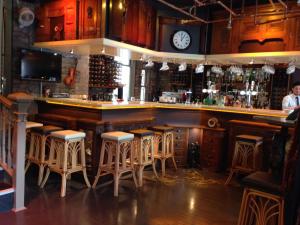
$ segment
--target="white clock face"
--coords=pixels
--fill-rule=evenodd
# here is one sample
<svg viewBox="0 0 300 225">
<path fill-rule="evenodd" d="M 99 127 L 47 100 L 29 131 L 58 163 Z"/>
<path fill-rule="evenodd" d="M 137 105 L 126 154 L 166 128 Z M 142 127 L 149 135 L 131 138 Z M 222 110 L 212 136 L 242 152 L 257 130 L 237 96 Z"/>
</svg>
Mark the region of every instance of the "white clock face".
<svg viewBox="0 0 300 225">
<path fill-rule="evenodd" d="M 175 32 L 172 39 L 172 44 L 173 42 L 174 47 L 180 50 L 182 50 L 186 49 L 190 46 L 191 42 L 191 38 L 189 34 L 185 31 L 179 31 Z"/>
</svg>

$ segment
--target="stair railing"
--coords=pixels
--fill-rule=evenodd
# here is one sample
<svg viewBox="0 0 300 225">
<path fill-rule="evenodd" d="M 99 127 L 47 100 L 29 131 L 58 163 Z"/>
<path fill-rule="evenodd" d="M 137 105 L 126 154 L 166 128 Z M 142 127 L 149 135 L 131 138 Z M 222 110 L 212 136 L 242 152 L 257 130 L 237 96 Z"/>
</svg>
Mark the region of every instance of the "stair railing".
<svg viewBox="0 0 300 225">
<path fill-rule="evenodd" d="M 29 107 L 33 100 L 32 97 L 24 93 L 13 93 L 15 94 L 10 94 L 7 98 L 1 95 L 0 96 L 0 166 L 11 178 L 11 183 L 14 190 L 14 202 L 13 211 L 19 211 L 25 209 L 24 203 L 25 191 L 25 157 L 26 135 L 26 124 L 27 112 Z"/>
</svg>

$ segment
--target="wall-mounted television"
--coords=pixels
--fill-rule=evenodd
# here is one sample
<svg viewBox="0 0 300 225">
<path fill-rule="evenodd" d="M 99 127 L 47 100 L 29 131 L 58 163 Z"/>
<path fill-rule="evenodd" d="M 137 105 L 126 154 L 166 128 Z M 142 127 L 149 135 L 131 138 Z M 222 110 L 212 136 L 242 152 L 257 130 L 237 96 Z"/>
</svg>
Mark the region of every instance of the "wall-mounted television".
<svg viewBox="0 0 300 225">
<path fill-rule="evenodd" d="M 20 66 L 21 64 L 20 72 L 20 76 L 22 80 L 32 80 L 52 82 L 60 82 L 61 80 L 62 61 L 62 57 L 60 54 L 43 51 L 28 49 L 21 49 L 20 60 Z"/>
</svg>

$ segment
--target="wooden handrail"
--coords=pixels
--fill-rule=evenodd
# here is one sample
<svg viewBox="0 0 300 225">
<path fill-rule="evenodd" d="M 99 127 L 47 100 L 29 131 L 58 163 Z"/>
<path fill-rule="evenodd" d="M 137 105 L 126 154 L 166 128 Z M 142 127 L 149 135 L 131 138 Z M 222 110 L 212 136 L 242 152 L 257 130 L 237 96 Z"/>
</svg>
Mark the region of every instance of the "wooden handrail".
<svg viewBox="0 0 300 225">
<path fill-rule="evenodd" d="M 28 95 L 24 93 L 13 93 L 15 94 L 10 94 L 7 98 L 0 95 L 1 114 L 0 123 L 1 127 L 0 131 L 1 139 L 0 152 L 1 154 L 0 163 L 7 172 L 12 178 L 12 186 L 14 190 L 14 205 L 13 211 L 19 211 L 25 209 L 24 205 L 25 185 L 25 158 L 26 124 L 27 114 L 29 107 L 33 100 L 33 97 Z"/>
</svg>

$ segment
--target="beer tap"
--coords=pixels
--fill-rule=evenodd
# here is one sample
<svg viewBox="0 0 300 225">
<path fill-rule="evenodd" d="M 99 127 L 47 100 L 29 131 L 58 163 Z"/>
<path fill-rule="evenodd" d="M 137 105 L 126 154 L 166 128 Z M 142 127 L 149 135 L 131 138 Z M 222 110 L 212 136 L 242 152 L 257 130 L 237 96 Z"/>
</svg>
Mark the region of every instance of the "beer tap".
<svg viewBox="0 0 300 225">
<path fill-rule="evenodd" d="M 251 85 L 249 82 L 250 81 L 246 81 L 245 87 L 245 91 L 241 91 L 240 93 L 242 96 L 246 96 L 246 108 L 250 108 L 252 107 L 252 103 L 251 98 L 252 96 L 257 95 L 258 92 L 254 90 L 255 85 L 255 81 L 251 81 Z"/>
</svg>

